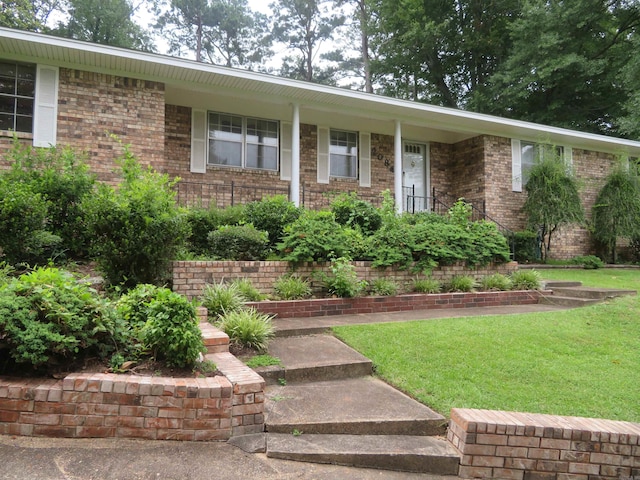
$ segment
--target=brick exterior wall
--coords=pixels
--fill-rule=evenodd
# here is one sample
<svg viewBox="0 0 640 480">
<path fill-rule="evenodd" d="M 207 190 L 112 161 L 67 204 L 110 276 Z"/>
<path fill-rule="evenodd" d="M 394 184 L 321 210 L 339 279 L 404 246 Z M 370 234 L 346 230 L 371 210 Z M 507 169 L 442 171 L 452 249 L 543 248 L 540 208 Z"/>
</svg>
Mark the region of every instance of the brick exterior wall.
<svg viewBox="0 0 640 480">
<path fill-rule="evenodd" d="M 452 409 L 448 439 L 462 454 L 459 476 L 463 478 L 494 478 L 518 480 L 598 480 L 631 479 L 640 477 L 640 424 L 609 420 L 469 409 Z"/>
<path fill-rule="evenodd" d="M 200 296 L 205 285 L 238 279 L 247 278 L 262 294 L 273 294 L 273 285 L 278 278 L 293 271 L 301 277 L 311 279 L 312 287 L 316 293 L 321 292 L 321 282 L 313 278 L 313 273 L 321 271 L 329 273 L 329 264 L 325 262 L 311 262 L 297 265 L 294 271 L 290 262 L 280 261 L 174 261 L 173 265 L 173 273 L 172 282 L 174 291 L 191 298 Z M 371 262 L 358 261 L 353 263 L 359 279 L 369 281 L 379 278 L 384 278 L 392 280 L 399 284 L 402 288 L 409 288 L 416 274 L 408 270 L 397 270 L 389 268 L 381 269 L 371 267 Z M 460 265 L 444 266 L 433 270 L 431 276 L 444 283 L 455 275 L 471 275 L 478 278 L 495 273 L 501 273 L 507 275 L 518 269 L 515 261 L 506 264 L 473 269 L 468 269 Z"/>
<path fill-rule="evenodd" d="M 470 202 L 475 204 L 476 207 L 482 209 L 482 203 L 485 197 L 485 191 L 486 177 L 484 157 L 485 153 L 484 137 L 476 137 L 471 139 L 458 143 L 453 146 L 453 162 L 449 168 L 449 173 L 451 180 L 451 189 L 448 193 L 452 195 L 456 198 L 465 198 Z"/>
</svg>

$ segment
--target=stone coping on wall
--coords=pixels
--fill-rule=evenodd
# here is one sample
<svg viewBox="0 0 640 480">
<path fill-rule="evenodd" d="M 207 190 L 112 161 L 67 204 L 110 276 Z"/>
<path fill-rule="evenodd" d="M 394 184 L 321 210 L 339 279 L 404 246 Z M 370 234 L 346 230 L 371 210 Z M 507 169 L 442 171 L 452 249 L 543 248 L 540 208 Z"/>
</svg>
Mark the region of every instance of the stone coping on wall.
<svg viewBox="0 0 640 480">
<path fill-rule="evenodd" d="M 525 480 L 604 480 L 640 478 L 640 424 L 621 421 L 514 412 L 453 408 L 447 438 L 461 452 L 461 463 L 459 473 L 460 478 L 491 478 Z"/>
<path fill-rule="evenodd" d="M 264 313 L 282 318 L 300 318 L 336 315 L 347 315 L 404 311 L 453 308 L 490 307 L 500 306 L 537 304 L 542 296 L 552 293 L 548 291 L 505 291 L 498 292 L 445 293 L 441 294 L 411 294 L 392 296 L 380 296 L 345 298 L 313 299 L 305 300 L 249 302 L 247 306 L 255 308 Z"/>
<path fill-rule="evenodd" d="M 72 373 L 63 379 L 23 378 L 0 377 L 0 434 L 76 438 L 105 438 L 110 437 L 200 441 L 225 440 L 237 435 L 262 432 L 264 428 L 264 379 L 228 352 L 228 337 L 211 325 L 204 323 L 200 325 L 208 352 L 205 358 L 212 360 L 223 375 L 203 378 L 179 378 L 127 375 L 108 373 Z"/>
</svg>

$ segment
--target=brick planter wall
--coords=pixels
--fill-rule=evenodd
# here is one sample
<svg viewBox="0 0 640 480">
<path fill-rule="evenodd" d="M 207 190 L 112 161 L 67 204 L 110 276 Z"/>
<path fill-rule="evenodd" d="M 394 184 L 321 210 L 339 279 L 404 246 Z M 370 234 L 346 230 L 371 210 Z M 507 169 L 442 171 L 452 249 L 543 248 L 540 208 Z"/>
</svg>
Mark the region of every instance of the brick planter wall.
<svg viewBox="0 0 640 480">
<path fill-rule="evenodd" d="M 328 262 L 309 262 L 294 266 L 288 262 L 277 261 L 177 261 L 173 263 L 173 287 L 174 291 L 190 298 L 200 296 L 205 285 L 225 281 L 243 278 L 249 279 L 256 288 L 263 294 L 271 294 L 273 286 L 278 277 L 293 272 L 302 277 L 311 278 L 313 272 L 323 271 L 328 272 Z M 433 270 L 431 276 L 442 282 L 447 281 L 455 275 L 470 275 L 478 278 L 496 273 L 501 273 L 507 275 L 517 270 L 518 266 L 514 261 L 505 264 L 483 267 L 475 269 L 465 267 L 461 265 L 444 266 Z M 385 278 L 393 280 L 401 286 L 410 285 L 416 274 L 408 270 L 398 270 L 389 268 L 381 269 L 371 267 L 371 262 L 358 261 L 353 263 L 359 279 L 369 281 L 379 278 Z M 319 281 L 312 281 L 312 287 L 317 294 L 322 289 Z"/>
<path fill-rule="evenodd" d="M 448 439 L 462 454 L 459 476 L 463 478 L 493 478 L 523 480 L 604 480 L 640 478 L 640 424 L 609 420 L 511 412 L 465 409 L 452 409 Z"/>
<path fill-rule="evenodd" d="M 303 317 L 391 312 L 433 309 L 483 307 L 514 305 L 537 304 L 541 296 L 551 292 L 531 291 L 509 291 L 505 292 L 450 293 L 442 294 L 412 294 L 393 296 L 317 299 L 290 301 L 277 301 L 251 302 L 246 304 L 264 313 L 275 315 L 280 318 Z"/>
</svg>

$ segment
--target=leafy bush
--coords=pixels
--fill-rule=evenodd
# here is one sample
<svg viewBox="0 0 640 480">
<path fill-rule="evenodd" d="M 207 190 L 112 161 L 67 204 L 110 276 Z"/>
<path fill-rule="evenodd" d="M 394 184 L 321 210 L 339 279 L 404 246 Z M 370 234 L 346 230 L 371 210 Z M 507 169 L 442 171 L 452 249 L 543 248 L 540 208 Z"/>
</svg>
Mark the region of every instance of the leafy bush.
<svg viewBox="0 0 640 480">
<path fill-rule="evenodd" d="M 327 275 L 322 271 L 320 275 L 325 288 L 330 295 L 334 295 L 338 297 L 345 298 L 355 297 L 361 294 L 367 285 L 367 281 L 359 281 L 354 267 L 349 258 L 345 257 L 340 257 L 332 260 L 330 266 L 331 274 Z"/>
<path fill-rule="evenodd" d="M 506 276 L 499 273 L 495 273 L 495 274 L 483 277 L 480 281 L 480 286 L 482 290 L 489 291 L 506 291 L 511 290 L 511 283 L 510 279 Z"/>
<path fill-rule="evenodd" d="M 199 326 L 199 322 L 194 305 L 184 297 L 166 288 L 158 288 L 154 296 L 146 306 L 145 311 L 147 319 L 140 333 L 143 345 L 152 352 L 155 358 L 164 359 L 168 365 L 181 368 L 195 365 L 200 355 L 206 351 Z"/>
<path fill-rule="evenodd" d="M 228 335 L 231 341 L 241 346 L 263 352 L 267 350 L 268 342 L 275 335 L 271 316 L 259 312 L 253 308 L 248 309 L 243 309 L 227 312 L 221 317 L 217 327 L 222 330 Z"/>
<path fill-rule="evenodd" d="M 540 260 L 537 233 L 526 230 L 519 232 L 515 232 L 513 237 L 514 245 L 514 257 L 515 261 L 523 263 L 532 263 Z"/>
<path fill-rule="evenodd" d="M 273 285 L 275 295 L 280 299 L 285 300 L 296 300 L 308 298 L 313 294 L 308 280 L 289 274 L 280 276 Z"/>
<path fill-rule="evenodd" d="M 368 202 L 359 199 L 354 191 L 349 194 L 342 194 L 335 198 L 331 203 L 331 210 L 334 214 L 337 222 L 344 226 L 359 227 L 365 235 L 369 235 L 379 229 L 382 223 L 382 216 L 378 209 Z"/>
<path fill-rule="evenodd" d="M 226 313 L 241 309 L 244 305 L 245 299 L 237 285 L 232 283 L 228 285 L 222 281 L 214 284 L 209 284 L 204 287 L 202 295 L 202 305 L 207 308 L 209 317 L 216 319 Z"/>
<path fill-rule="evenodd" d="M 182 211 L 175 203 L 174 182 L 169 181 L 168 176 L 157 173 L 150 169 L 143 170 L 126 146 L 121 163 L 124 180 L 118 189 L 102 184 L 95 195 L 87 198 L 83 204 L 92 241 L 91 250 L 106 281 L 112 285 L 122 285 L 129 288 L 141 283 L 160 285 L 169 282 L 171 262 L 182 247 L 188 235 L 188 226 Z"/>
<path fill-rule="evenodd" d="M 190 228 L 190 233 L 188 239 L 189 248 L 197 255 L 205 255 L 209 250 L 209 244 L 208 237 L 209 233 L 216 230 L 220 227 L 226 225 L 240 225 L 245 221 L 244 210 L 244 205 L 233 206 L 222 209 L 218 208 L 214 205 L 207 209 L 200 207 L 192 207 L 187 210 L 186 215 L 186 220 Z"/>
<path fill-rule="evenodd" d="M 606 265 L 600 258 L 594 255 L 589 255 L 585 256 L 577 256 L 571 259 L 571 264 L 576 265 L 582 265 L 586 269 L 596 269 L 602 268 Z"/>
<path fill-rule="evenodd" d="M 439 281 L 435 279 L 431 278 L 415 278 L 413 282 L 412 289 L 415 292 L 421 293 L 432 294 L 438 293 L 441 291 L 442 287 Z"/>
<path fill-rule="evenodd" d="M 446 290 L 452 292 L 469 292 L 473 291 L 476 282 L 474 278 L 470 276 L 466 275 L 454 275 L 446 285 Z"/>
<path fill-rule="evenodd" d="M 276 195 L 246 205 L 245 212 L 247 222 L 253 224 L 258 230 L 262 230 L 268 232 L 269 240 L 269 245 L 272 247 L 282 240 L 285 226 L 294 222 L 300 215 L 300 210 L 294 203 L 289 201 L 285 195 Z"/>
<path fill-rule="evenodd" d="M 242 260 L 260 260 L 266 258 L 269 246 L 267 233 L 256 229 L 252 224 L 247 225 L 231 226 L 223 226 L 214 231 L 210 232 L 208 236 L 209 252 L 213 257 L 217 259 L 241 261 Z"/>
<path fill-rule="evenodd" d="M 62 239 L 47 230 L 47 203 L 40 194 L 35 192 L 29 184 L 10 181 L 4 178 L 0 178 L 0 257 L 13 266 L 19 263 L 38 264 L 44 263 L 54 254 Z"/>
<path fill-rule="evenodd" d="M 512 286 L 512 290 L 536 290 L 540 288 L 540 276 L 538 272 L 534 270 L 519 270 L 512 273 L 510 276 Z"/>
<path fill-rule="evenodd" d="M 0 349 L 5 347 L 9 350 L 4 358 L 11 358 L 16 365 L 30 366 L 35 371 L 46 371 L 69 365 L 84 358 L 95 356 L 105 359 L 124 342 L 124 337 L 117 324 L 117 319 L 105 301 L 86 285 L 77 281 L 70 273 L 54 268 L 37 268 L 31 272 L 12 279 L 0 287 Z"/>
<path fill-rule="evenodd" d="M 298 219 L 285 227 L 283 241 L 276 246 L 283 255 L 283 260 L 294 262 L 313 261 L 327 261 L 332 258 L 342 256 L 349 253 L 348 248 L 349 241 L 343 229 L 335 220 L 333 213 L 328 211 L 320 211 L 304 210 Z"/>
<path fill-rule="evenodd" d="M 240 293 L 245 299 L 247 301 L 260 301 L 264 300 L 264 296 L 252 283 L 249 279 L 244 278 L 242 279 L 236 279 L 232 281 L 232 284 L 236 285 Z"/>
<path fill-rule="evenodd" d="M 397 283 L 390 279 L 382 278 L 378 278 L 369 282 L 369 292 L 371 295 L 384 296 L 390 296 L 397 295 L 399 289 Z"/>
</svg>

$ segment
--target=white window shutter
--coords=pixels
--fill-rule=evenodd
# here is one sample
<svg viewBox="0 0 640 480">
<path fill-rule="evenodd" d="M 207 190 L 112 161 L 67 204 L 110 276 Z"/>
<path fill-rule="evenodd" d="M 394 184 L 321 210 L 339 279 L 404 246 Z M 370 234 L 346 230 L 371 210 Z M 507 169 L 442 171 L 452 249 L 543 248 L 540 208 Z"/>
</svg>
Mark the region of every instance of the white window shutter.
<svg viewBox="0 0 640 480">
<path fill-rule="evenodd" d="M 318 140 L 317 157 L 317 182 L 326 184 L 329 183 L 330 173 L 330 157 L 329 153 L 330 147 L 330 141 L 329 128 L 325 127 L 318 127 L 318 132 L 317 136 Z"/>
<path fill-rule="evenodd" d="M 191 150 L 190 171 L 193 173 L 206 173 L 207 143 L 207 111 L 192 109 L 191 136 Z"/>
<path fill-rule="evenodd" d="M 292 177 L 292 123 L 281 122 L 280 135 L 280 180 L 291 181 Z"/>
<path fill-rule="evenodd" d="M 522 177 L 521 154 L 521 145 L 520 140 L 516 139 L 511 139 L 512 159 L 512 190 L 515 192 L 522 192 Z"/>
<path fill-rule="evenodd" d="M 58 104 L 58 83 L 59 71 L 57 67 L 38 65 L 36 75 L 35 97 L 33 119 L 33 145 L 37 147 L 47 147 L 56 145 L 57 119 Z"/>
<path fill-rule="evenodd" d="M 359 185 L 362 187 L 371 187 L 371 133 L 359 133 Z"/>
</svg>

